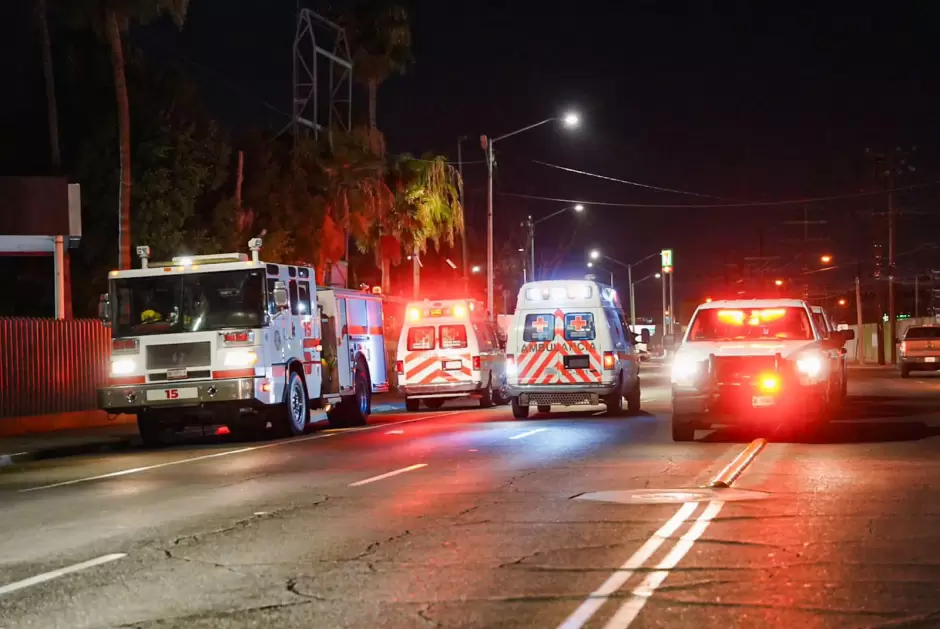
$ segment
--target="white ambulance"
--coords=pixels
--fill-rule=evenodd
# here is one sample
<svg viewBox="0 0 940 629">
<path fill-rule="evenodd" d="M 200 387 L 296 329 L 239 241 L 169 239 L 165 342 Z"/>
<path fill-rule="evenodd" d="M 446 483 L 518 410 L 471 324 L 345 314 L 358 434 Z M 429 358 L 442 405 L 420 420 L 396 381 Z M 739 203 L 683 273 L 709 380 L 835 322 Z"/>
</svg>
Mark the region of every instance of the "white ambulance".
<svg viewBox="0 0 940 629">
<path fill-rule="evenodd" d="M 300 435 L 310 422 L 312 408 L 325 410 L 331 425 L 363 425 L 371 411 L 371 395 L 389 390 L 385 361 L 381 296 L 349 290 L 317 288 L 314 268 L 299 265 L 268 263 L 259 260 L 261 239 L 251 240 L 251 258 L 241 253 L 173 258 L 171 262 L 149 263 L 149 247 L 138 247 L 142 268 L 110 272 L 108 294 L 102 295 L 98 315 L 113 328 L 109 386 L 98 390 L 99 407 L 112 413 L 135 413 L 144 445 L 160 445 L 169 432 L 191 425 L 222 424 L 241 436 L 257 436 L 270 424 L 283 436 Z"/>
<path fill-rule="evenodd" d="M 433 409 L 441 407 L 446 400 L 464 397 L 478 397 L 483 408 L 505 402 L 504 389 L 506 378 L 506 365 L 505 352 L 494 324 L 486 320 L 483 304 L 479 301 L 465 300 L 426 301 L 407 304 L 406 321 L 399 340 L 396 365 L 400 391 L 405 397 L 407 411 L 418 411 L 421 402 Z"/>
<path fill-rule="evenodd" d="M 507 346 L 508 393 L 511 397 L 513 414 L 517 418 L 527 418 L 530 406 L 537 406 L 539 412 L 549 412 L 553 405 L 593 405 L 603 402 L 610 413 L 620 413 L 626 396 L 628 409 L 632 414 L 640 410 L 639 362 L 635 350 L 635 335 L 631 332 L 616 292 L 612 287 L 587 280 L 529 282 L 520 289 Z"/>
</svg>

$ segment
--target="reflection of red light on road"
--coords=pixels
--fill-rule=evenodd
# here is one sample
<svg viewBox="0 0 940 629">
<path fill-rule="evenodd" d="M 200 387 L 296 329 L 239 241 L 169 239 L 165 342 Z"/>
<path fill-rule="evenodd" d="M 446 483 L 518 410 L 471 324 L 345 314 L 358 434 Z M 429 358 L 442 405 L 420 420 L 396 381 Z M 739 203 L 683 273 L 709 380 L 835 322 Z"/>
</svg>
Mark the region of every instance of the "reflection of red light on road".
<svg viewBox="0 0 940 629">
<path fill-rule="evenodd" d="M 226 435 L 230 434 L 230 429 L 226 426 L 221 426 L 217 429 L 215 434 L 220 436 L 222 435 Z"/>
</svg>

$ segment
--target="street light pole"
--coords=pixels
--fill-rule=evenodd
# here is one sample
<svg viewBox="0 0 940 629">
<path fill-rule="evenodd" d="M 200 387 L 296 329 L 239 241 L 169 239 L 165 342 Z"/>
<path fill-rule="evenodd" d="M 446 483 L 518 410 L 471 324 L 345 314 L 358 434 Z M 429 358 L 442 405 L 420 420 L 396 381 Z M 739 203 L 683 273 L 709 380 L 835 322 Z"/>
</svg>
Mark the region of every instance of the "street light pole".
<svg viewBox="0 0 940 629">
<path fill-rule="evenodd" d="M 669 312 L 667 309 L 667 289 L 666 285 L 669 278 L 663 277 L 661 284 L 662 284 L 662 298 L 663 320 L 663 329 L 662 333 L 664 341 L 667 332 Z M 665 343 L 664 348 L 665 350 Z"/>
<path fill-rule="evenodd" d="M 561 120 L 568 127 L 576 127 L 579 123 L 579 116 L 570 111 L 561 118 L 551 117 L 494 138 L 485 135 L 480 138 L 486 155 L 487 173 L 487 256 L 488 263 L 487 272 L 487 308 L 490 317 L 495 317 L 494 286 L 494 257 L 493 224 L 493 169 L 495 160 L 493 145 L 498 141 L 535 128 L 556 120 Z"/>
<path fill-rule="evenodd" d="M 631 329 L 635 330 L 636 328 L 635 292 L 634 284 L 632 278 L 632 264 L 627 266 L 628 271 L 629 293 L 631 324 Z"/>
<path fill-rule="evenodd" d="M 674 294 L 674 266 L 668 275 L 669 275 L 669 301 L 670 323 L 670 334 L 675 335 L 675 321 L 676 317 L 675 313 Z"/>
<path fill-rule="evenodd" d="M 464 228 L 462 236 L 462 267 L 465 284 L 468 277 L 468 251 L 467 238 L 466 215 L 466 210 L 464 192 L 463 166 L 462 153 L 462 143 L 468 136 L 458 136 L 457 149 L 458 169 L 461 183 L 460 188 L 460 201 L 464 214 Z"/>
<path fill-rule="evenodd" d="M 536 281 L 535 262 L 535 222 L 530 214 L 527 218 L 528 240 L 529 254 L 530 276 L 532 281 Z"/>
<path fill-rule="evenodd" d="M 486 142 L 486 159 L 488 180 L 487 187 L 487 306 L 488 316 L 491 318 L 495 317 L 494 304 L 494 252 L 493 229 L 493 163 L 494 159 L 493 152 L 493 141 L 487 138 L 483 138 Z"/>
</svg>

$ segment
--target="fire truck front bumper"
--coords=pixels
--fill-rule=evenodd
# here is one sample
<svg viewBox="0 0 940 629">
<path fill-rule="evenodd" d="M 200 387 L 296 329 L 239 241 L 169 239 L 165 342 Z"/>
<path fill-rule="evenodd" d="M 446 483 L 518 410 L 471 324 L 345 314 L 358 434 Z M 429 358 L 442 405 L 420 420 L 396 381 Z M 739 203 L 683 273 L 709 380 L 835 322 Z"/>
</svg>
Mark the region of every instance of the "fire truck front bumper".
<svg viewBox="0 0 940 629">
<path fill-rule="evenodd" d="M 594 383 L 530 385 L 507 384 L 507 392 L 512 397 L 519 397 L 519 405 L 595 405 L 600 404 L 602 398 L 615 390 L 616 386 L 613 382 L 610 383 Z"/>
<path fill-rule="evenodd" d="M 226 405 L 246 407 L 267 405 L 276 402 L 274 394 L 264 389 L 270 388 L 269 380 L 259 377 L 240 378 L 194 381 L 185 381 L 109 386 L 98 390 L 98 407 L 109 412 L 136 412 L 144 409 L 195 407 Z"/>
</svg>

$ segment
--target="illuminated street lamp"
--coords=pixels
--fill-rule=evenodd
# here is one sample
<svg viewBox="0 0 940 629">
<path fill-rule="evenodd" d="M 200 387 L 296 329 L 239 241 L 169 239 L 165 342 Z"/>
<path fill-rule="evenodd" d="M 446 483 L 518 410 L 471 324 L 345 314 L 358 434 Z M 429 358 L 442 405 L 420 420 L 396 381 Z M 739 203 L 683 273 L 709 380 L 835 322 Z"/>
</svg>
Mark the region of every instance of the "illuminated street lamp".
<svg viewBox="0 0 940 629">
<path fill-rule="evenodd" d="M 487 177 L 487 309 L 491 317 L 495 315 L 494 308 L 494 246 L 493 223 L 493 173 L 495 161 L 494 144 L 499 141 L 554 121 L 559 121 L 567 128 L 576 128 L 580 123 L 580 117 L 576 112 L 570 111 L 565 113 L 560 117 L 551 117 L 508 133 L 492 138 L 485 135 L 481 136 L 481 143 L 486 155 Z"/>
<path fill-rule="evenodd" d="M 841 306 L 846 306 L 847 302 L 848 301 L 844 298 L 840 298 L 838 301 L 838 305 Z"/>
<path fill-rule="evenodd" d="M 782 279 L 776 279 L 774 283 L 777 287 L 783 286 L 784 282 Z"/>
<path fill-rule="evenodd" d="M 566 206 L 549 215 L 536 220 L 530 215 L 527 217 L 526 224 L 528 235 L 529 261 L 529 274 L 532 280 L 536 280 L 535 261 L 535 226 L 564 212 L 571 210 L 579 214 L 584 212 L 584 205 L 579 203 L 572 206 Z"/>
<path fill-rule="evenodd" d="M 829 264 L 832 262 L 833 258 L 830 254 L 825 254 L 820 257 L 820 261 L 824 264 Z"/>
<path fill-rule="evenodd" d="M 480 273 L 481 269 L 482 268 L 478 265 L 474 265 L 473 267 L 472 265 L 471 272 L 475 274 L 476 274 Z"/>
</svg>

